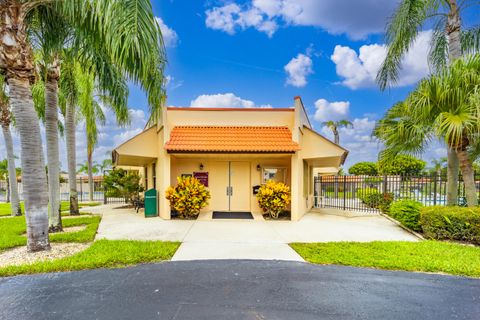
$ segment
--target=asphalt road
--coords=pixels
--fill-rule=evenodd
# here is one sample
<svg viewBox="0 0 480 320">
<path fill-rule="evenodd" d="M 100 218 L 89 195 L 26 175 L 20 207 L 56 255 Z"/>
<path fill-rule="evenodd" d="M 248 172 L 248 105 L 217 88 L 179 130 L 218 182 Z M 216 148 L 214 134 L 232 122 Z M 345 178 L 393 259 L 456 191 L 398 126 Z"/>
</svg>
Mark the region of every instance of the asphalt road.
<svg viewBox="0 0 480 320">
<path fill-rule="evenodd" d="M 305 263 L 261 261 L 201 261 L 197 262 L 172 262 L 134 267 L 125 269 L 101 270 L 14 277 L 0 279 L 0 318 L 9 320 L 34 319 L 136 319 L 296 319 L 436 319 L 480 319 L 480 280 L 448 276 L 332 266 L 317 266 Z"/>
</svg>

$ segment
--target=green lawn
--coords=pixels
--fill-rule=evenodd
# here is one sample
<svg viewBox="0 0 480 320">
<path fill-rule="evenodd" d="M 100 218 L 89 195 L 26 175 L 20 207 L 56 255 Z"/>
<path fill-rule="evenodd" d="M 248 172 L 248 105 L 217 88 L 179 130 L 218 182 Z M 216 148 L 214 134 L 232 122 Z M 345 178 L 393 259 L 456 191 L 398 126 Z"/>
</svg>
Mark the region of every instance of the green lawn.
<svg viewBox="0 0 480 320">
<path fill-rule="evenodd" d="M 101 204 L 100 202 L 79 202 L 79 208 L 90 207 L 97 206 Z M 62 200 L 60 209 L 62 213 L 63 212 L 66 211 L 68 215 L 68 213 L 70 206 L 69 201 L 63 201 Z"/>
<path fill-rule="evenodd" d="M 412 271 L 435 272 L 476 277 L 480 277 L 480 247 L 465 246 L 465 245 L 434 241 L 408 242 L 371 242 L 367 243 L 347 242 L 315 243 L 293 243 L 289 245 L 295 250 L 307 261 L 318 264 L 334 264 L 351 266 L 379 268 L 379 269 Z"/>
<path fill-rule="evenodd" d="M 322 193 L 322 196 L 332 198 L 339 198 L 343 199 L 344 197 L 348 199 L 354 198 L 353 197 L 352 192 L 340 192 L 340 191 L 336 193 L 333 191 L 327 191 Z"/>
<path fill-rule="evenodd" d="M 11 204 L 9 203 L 0 203 L 0 216 L 10 216 L 11 214 Z M 100 202 L 79 202 L 79 208 L 97 206 L 101 204 Z M 69 201 L 63 201 L 62 200 L 60 209 L 63 213 L 65 211 L 69 211 Z M 22 201 L 21 206 L 23 214 L 25 212 L 24 208 L 24 204 Z"/>
<path fill-rule="evenodd" d="M 11 208 L 11 204 L 9 203 L 2 202 L 1 204 L 0 202 L 0 216 L 10 216 L 12 212 Z M 24 205 L 22 201 L 21 205 L 21 209 L 23 213 L 24 211 Z"/>
<path fill-rule="evenodd" d="M 50 242 L 80 242 L 84 243 L 93 241 L 101 218 L 100 216 L 91 216 L 87 217 L 83 216 L 77 218 L 63 219 L 63 227 L 70 227 L 82 225 L 86 225 L 86 229 L 81 231 L 58 234 L 50 234 Z M 26 238 L 25 234 L 26 230 L 25 216 L 16 217 L 0 219 L 0 251 L 13 247 L 26 245 Z"/>
<path fill-rule="evenodd" d="M 29 265 L 11 266 L 0 268 L 0 276 L 11 276 L 21 274 L 26 274 L 52 272 L 82 270 L 86 269 L 123 267 L 143 263 L 170 260 L 181 243 L 175 242 L 149 241 L 148 242 L 138 241 L 122 241 L 100 240 L 95 242 L 86 250 L 72 256 L 51 261 L 33 263 Z"/>
</svg>

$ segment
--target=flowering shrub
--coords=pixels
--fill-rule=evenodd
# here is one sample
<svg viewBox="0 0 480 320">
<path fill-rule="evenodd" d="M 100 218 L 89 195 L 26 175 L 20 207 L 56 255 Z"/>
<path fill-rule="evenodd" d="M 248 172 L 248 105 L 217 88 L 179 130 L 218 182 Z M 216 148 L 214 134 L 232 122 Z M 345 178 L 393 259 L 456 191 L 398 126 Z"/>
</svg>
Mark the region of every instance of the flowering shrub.
<svg viewBox="0 0 480 320">
<path fill-rule="evenodd" d="M 210 192 L 200 181 L 192 177 L 177 177 L 178 184 L 175 187 L 171 186 L 166 190 L 166 199 L 170 201 L 170 205 L 173 210 L 177 211 L 180 217 L 194 217 L 198 215 L 201 209 L 208 205 L 208 201 L 210 198 Z"/>
<path fill-rule="evenodd" d="M 285 210 L 290 202 L 290 188 L 283 183 L 270 180 L 268 182 L 260 187 L 258 192 L 256 196 L 260 207 L 265 212 L 269 214 L 272 218 L 277 219 L 280 213 Z"/>
</svg>

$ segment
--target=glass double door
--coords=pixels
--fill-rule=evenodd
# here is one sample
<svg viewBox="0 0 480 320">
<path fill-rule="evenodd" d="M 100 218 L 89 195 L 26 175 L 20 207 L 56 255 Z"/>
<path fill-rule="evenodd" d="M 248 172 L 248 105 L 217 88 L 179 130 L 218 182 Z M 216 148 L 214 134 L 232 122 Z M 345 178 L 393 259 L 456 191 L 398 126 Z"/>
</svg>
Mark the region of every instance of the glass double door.
<svg viewBox="0 0 480 320">
<path fill-rule="evenodd" d="M 216 163 L 211 170 L 210 177 L 211 182 L 210 186 L 211 198 L 211 208 L 215 211 L 250 211 L 250 162 L 225 161 Z"/>
</svg>

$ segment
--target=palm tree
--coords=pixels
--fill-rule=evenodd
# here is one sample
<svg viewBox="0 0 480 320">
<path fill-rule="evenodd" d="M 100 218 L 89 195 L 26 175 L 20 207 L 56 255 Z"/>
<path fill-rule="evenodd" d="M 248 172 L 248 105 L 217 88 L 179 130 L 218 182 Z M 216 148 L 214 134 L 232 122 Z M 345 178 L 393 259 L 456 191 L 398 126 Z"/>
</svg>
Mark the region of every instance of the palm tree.
<svg viewBox="0 0 480 320">
<path fill-rule="evenodd" d="M 442 139 L 450 149 L 455 151 L 457 157 L 460 161 L 460 167 L 465 186 L 468 206 L 475 206 L 479 203 L 474 179 L 473 162 L 469 152 L 476 148 L 479 143 L 480 129 L 480 110 L 478 106 L 480 101 L 480 54 L 476 56 L 458 60 L 453 63 L 451 67 L 421 82 L 405 101 L 395 105 L 377 125 L 374 133 L 385 143 L 385 149 L 381 154 L 381 160 L 387 161 L 397 154 L 403 152 L 417 153 L 423 151 L 430 141 L 436 137 Z M 457 192 L 455 188 L 450 188 L 447 192 Z"/>
<path fill-rule="evenodd" d="M 155 20 L 149 0 L 99 0 L 95 1 L 81 0 L 62 1 L 58 0 L 3 0 L 0 5 L 0 24 L 1 28 L 0 47 L 0 74 L 4 74 L 10 89 L 10 101 L 20 135 L 25 204 L 27 227 L 27 246 L 29 251 L 45 250 L 49 248 L 48 229 L 48 202 L 46 176 L 43 166 L 42 147 L 38 117 L 35 113 L 30 85 L 34 79 L 34 64 L 31 46 L 28 37 L 30 28 L 29 17 L 36 8 L 47 7 L 53 10 L 69 24 L 78 36 L 83 36 L 84 42 L 103 48 L 111 61 L 133 81 L 140 84 L 147 92 L 150 106 L 153 111 L 161 107 L 164 100 L 163 73 L 165 62 L 163 45 L 159 25 Z"/>
<path fill-rule="evenodd" d="M 354 127 L 353 126 L 352 122 L 351 122 L 347 120 L 340 120 L 338 121 L 327 121 L 322 123 L 323 125 L 328 127 L 332 132 L 334 136 L 334 141 L 337 145 L 338 144 L 340 143 L 340 139 L 338 129 L 343 127 L 348 128 Z"/>
<path fill-rule="evenodd" d="M 89 186 L 89 200 L 93 201 L 94 190 L 93 173 L 98 171 L 98 165 L 93 165 L 93 153 L 98 141 L 98 124 L 105 125 L 106 118 L 98 99 L 107 107 L 111 108 L 116 115 L 118 125 L 124 125 L 129 123 L 129 114 L 127 105 L 123 103 L 117 104 L 110 96 L 101 94 L 96 96 L 97 91 L 95 85 L 95 75 L 91 72 L 87 72 L 79 70 L 78 76 L 79 82 L 79 95 L 78 99 L 79 107 L 79 113 L 84 121 L 87 140 L 87 167 Z M 128 86 L 124 82 L 124 87 Z"/>
<path fill-rule="evenodd" d="M 441 70 L 466 53 L 478 52 L 480 48 L 480 26 L 476 26 L 468 30 L 462 30 L 462 23 L 461 14 L 467 6 L 478 4 L 478 1 L 463 1 L 459 3 L 455 0 L 402 0 L 387 27 L 386 34 L 386 42 L 388 46 L 388 51 L 385 59 L 377 75 L 377 81 L 382 91 L 390 84 L 394 83 L 398 80 L 402 59 L 417 38 L 420 30 L 427 23 L 431 23 L 435 26 L 429 56 L 429 61 L 436 70 Z M 457 194 L 456 189 L 458 182 L 459 164 L 455 150 L 447 149 L 447 156 L 447 188 L 451 197 L 447 197 L 447 204 L 457 204 Z"/>
<path fill-rule="evenodd" d="M 9 198 L 11 199 L 12 215 L 17 216 L 22 215 L 20 204 L 16 174 L 15 159 L 13 148 L 13 143 L 10 129 L 11 119 L 11 114 L 8 102 L 8 97 L 6 93 L 3 77 L 0 76 L 0 124 L 2 128 L 7 154 L 6 167 L 8 175 L 7 182 L 7 203 Z"/>
<path fill-rule="evenodd" d="M 45 124 L 47 157 L 47 164 L 49 169 L 47 173 L 49 204 L 49 232 L 59 232 L 63 230 L 62 225 L 60 207 L 60 171 L 59 148 L 59 121 L 58 117 L 59 103 L 59 84 L 61 61 L 61 55 L 62 49 L 70 34 L 70 29 L 64 20 L 52 9 L 46 6 L 41 6 L 33 10 L 30 19 L 30 40 L 35 52 L 36 59 L 35 60 L 37 69 L 39 72 L 39 78 L 36 83 L 37 90 L 33 89 L 33 95 L 36 108 Z M 37 98 L 41 95 L 41 99 Z"/>
<path fill-rule="evenodd" d="M 445 157 L 440 157 L 442 158 L 432 160 L 433 168 L 434 169 L 437 176 L 441 176 L 441 174 L 442 170 L 447 162 L 447 158 Z"/>
<path fill-rule="evenodd" d="M 97 165 L 99 166 L 100 173 L 101 171 L 102 173 L 112 168 L 112 160 L 110 159 L 104 159 L 101 164 Z"/>
</svg>

